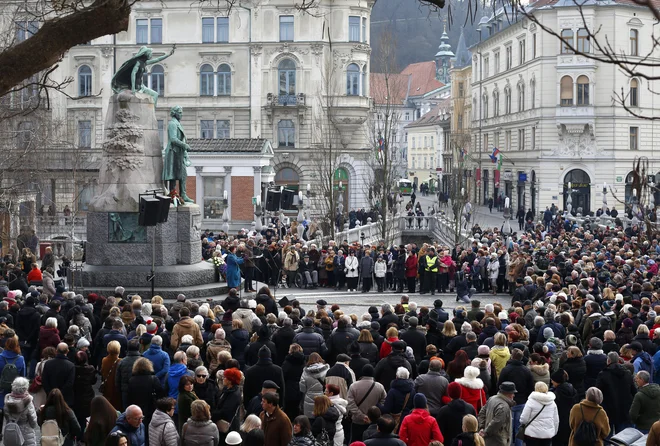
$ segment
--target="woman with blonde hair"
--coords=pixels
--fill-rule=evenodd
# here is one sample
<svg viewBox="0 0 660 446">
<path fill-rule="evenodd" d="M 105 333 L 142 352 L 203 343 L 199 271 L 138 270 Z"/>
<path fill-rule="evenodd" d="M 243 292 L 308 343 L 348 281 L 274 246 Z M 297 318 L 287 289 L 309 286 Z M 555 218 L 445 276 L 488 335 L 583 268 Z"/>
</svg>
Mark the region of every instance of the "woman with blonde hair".
<svg viewBox="0 0 660 446">
<path fill-rule="evenodd" d="M 525 433 L 525 444 L 528 446 L 550 446 L 552 443 L 552 438 L 558 433 L 560 421 L 554 393 L 548 391 L 548 386 L 543 382 L 536 382 L 535 389 L 530 395 L 520 417 L 520 424 L 526 426 Z"/>
<path fill-rule="evenodd" d="M 463 417 L 462 424 L 462 433 L 453 439 L 451 446 L 485 446 L 484 439 L 478 434 L 478 421 L 476 417 L 468 414 Z"/>
<path fill-rule="evenodd" d="M 251 414 L 246 417 L 246 419 L 240 427 L 240 432 L 243 446 L 263 446 L 265 442 L 264 432 L 261 427 L 261 420 L 257 415 Z"/>
<path fill-rule="evenodd" d="M 155 403 L 157 399 L 167 396 L 160 381 L 155 375 L 152 362 L 148 358 L 140 357 L 134 364 L 132 368 L 132 375 L 128 382 L 128 396 L 127 405 L 138 405 L 143 411 L 144 421 L 144 425 L 148 426 L 156 409 Z"/>
<path fill-rule="evenodd" d="M 457 334 L 455 324 L 450 320 L 444 321 L 443 327 L 441 333 L 442 337 L 442 341 L 440 345 L 436 345 L 437 349 L 444 350 L 449 343 Z"/>
<path fill-rule="evenodd" d="M 494 345 L 491 349 L 489 355 L 491 360 L 494 365 L 498 379 L 503 369 L 510 358 L 510 352 L 507 346 L 507 336 L 503 333 L 499 332 L 494 335 Z"/>
<path fill-rule="evenodd" d="M 314 397 L 313 415 L 313 419 L 310 419 L 311 423 L 311 430 L 312 434 L 316 439 L 325 430 L 331 443 L 334 442 L 336 431 L 336 424 L 340 416 L 339 410 L 335 407 L 327 396 L 322 395 Z"/>
<path fill-rule="evenodd" d="M 181 435 L 181 446 L 218 446 L 220 438 L 217 426 L 211 420 L 210 407 L 204 400 L 195 400 L 191 406 L 191 415 L 189 419 L 185 420 L 185 424 L 183 424 Z"/>
<path fill-rule="evenodd" d="M 102 393 L 106 398 L 117 410 L 121 411 L 122 407 L 121 394 L 120 390 L 116 387 L 116 376 L 118 366 L 122 359 L 119 356 L 121 349 L 121 344 L 117 341 L 112 341 L 108 343 L 107 350 L 108 355 L 102 360 L 101 371 L 101 379 Z"/>
</svg>

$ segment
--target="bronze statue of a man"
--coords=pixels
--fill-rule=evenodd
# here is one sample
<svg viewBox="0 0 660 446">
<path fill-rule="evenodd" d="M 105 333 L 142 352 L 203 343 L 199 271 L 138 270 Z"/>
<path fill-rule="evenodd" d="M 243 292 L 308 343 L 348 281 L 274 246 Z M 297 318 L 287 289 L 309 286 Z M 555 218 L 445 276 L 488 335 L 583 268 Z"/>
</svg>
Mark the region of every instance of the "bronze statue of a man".
<svg viewBox="0 0 660 446">
<path fill-rule="evenodd" d="M 176 189 L 176 182 L 179 181 L 179 195 L 184 202 L 193 203 L 194 201 L 186 195 L 186 188 L 187 168 L 190 164 L 188 156 L 188 151 L 191 147 L 187 144 L 185 133 L 180 122 L 183 111 L 181 106 L 173 106 L 170 111 L 171 120 L 169 121 L 167 129 L 168 142 L 163 154 L 163 167 L 162 180 L 166 182 L 167 187 L 170 191 Z"/>
<path fill-rule="evenodd" d="M 143 77 L 147 65 L 153 65 L 169 57 L 174 53 L 176 46 L 173 47 L 170 53 L 156 58 L 152 58 L 152 49 L 142 45 L 137 54 L 125 62 L 114 75 L 111 82 L 111 87 L 115 93 L 119 93 L 123 90 L 129 89 L 134 93 L 137 91 L 147 94 L 153 98 L 154 104 L 154 108 L 157 104 L 158 96 L 157 92 L 148 88 L 143 82 Z"/>
</svg>

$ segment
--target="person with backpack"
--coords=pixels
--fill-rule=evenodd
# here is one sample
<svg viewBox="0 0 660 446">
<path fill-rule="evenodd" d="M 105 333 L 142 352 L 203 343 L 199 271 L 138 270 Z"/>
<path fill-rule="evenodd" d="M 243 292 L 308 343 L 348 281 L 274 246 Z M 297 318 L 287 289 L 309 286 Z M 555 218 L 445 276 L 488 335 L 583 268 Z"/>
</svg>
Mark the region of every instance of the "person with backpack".
<svg viewBox="0 0 660 446">
<path fill-rule="evenodd" d="M 569 446 L 603 446 L 605 438 L 609 435 L 610 431 L 609 419 L 605 411 L 601 405 L 603 398 L 602 392 L 597 387 L 590 387 L 586 392 L 585 399 L 572 407 L 570 414 L 569 423 L 571 431 Z"/>
<path fill-rule="evenodd" d="M 76 440 L 82 438 L 82 429 L 73 410 L 67 405 L 60 390 L 58 389 L 53 389 L 48 396 L 46 403 L 42 407 L 39 414 L 39 423 L 41 427 L 41 446 L 71 446 L 75 444 Z"/>
<path fill-rule="evenodd" d="M 28 392 L 29 382 L 26 378 L 18 377 L 13 382 L 11 386 L 11 392 L 5 395 L 4 400 L 4 408 L 3 413 L 4 417 L 3 442 L 3 446 L 36 446 L 36 441 L 35 428 L 37 428 L 37 416 L 32 397 Z"/>
<path fill-rule="evenodd" d="M 14 380 L 19 376 L 26 377 L 26 365 L 24 359 L 21 355 L 21 351 L 18 338 L 15 336 L 6 340 L 5 344 L 5 348 L 0 355 L 0 409 L 4 409 L 4 404 L 5 396 L 11 392 L 11 387 Z"/>
<path fill-rule="evenodd" d="M 634 397 L 630 410 L 630 420 L 635 426 L 639 430 L 644 433 L 648 433 L 654 422 L 660 419 L 660 385 L 651 382 L 650 374 L 646 371 L 640 371 L 634 377 L 638 390 Z"/>
<path fill-rule="evenodd" d="M 654 376 L 654 371 L 653 360 L 651 356 L 646 352 L 644 350 L 640 342 L 635 341 L 629 344 L 633 357 L 631 361 L 633 365 L 634 369 L 634 374 L 636 374 L 640 371 L 644 371 L 648 372 L 650 376 Z"/>
</svg>

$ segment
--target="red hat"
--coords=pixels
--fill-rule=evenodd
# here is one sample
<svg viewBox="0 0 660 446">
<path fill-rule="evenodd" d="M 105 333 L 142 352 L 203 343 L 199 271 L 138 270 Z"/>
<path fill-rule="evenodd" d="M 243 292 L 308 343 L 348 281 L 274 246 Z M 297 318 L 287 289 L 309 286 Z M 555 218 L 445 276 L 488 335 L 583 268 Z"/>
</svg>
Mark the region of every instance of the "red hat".
<svg viewBox="0 0 660 446">
<path fill-rule="evenodd" d="M 455 382 L 450 382 L 447 388 L 447 396 L 448 396 L 453 399 L 457 399 L 461 397 L 461 386 L 459 383 Z"/>
</svg>

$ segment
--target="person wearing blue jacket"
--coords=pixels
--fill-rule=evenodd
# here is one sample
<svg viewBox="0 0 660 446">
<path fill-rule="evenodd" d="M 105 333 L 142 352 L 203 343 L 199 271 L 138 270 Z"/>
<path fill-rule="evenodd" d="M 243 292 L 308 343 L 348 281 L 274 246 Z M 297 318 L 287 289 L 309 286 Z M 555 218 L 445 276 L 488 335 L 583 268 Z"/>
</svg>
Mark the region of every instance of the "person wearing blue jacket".
<svg viewBox="0 0 660 446">
<path fill-rule="evenodd" d="M 18 376 L 22 377 L 26 377 L 26 365 L 23 356 L 19 353 L 21 352 L 18 339 L 16 336 L 8 338 L 5 343 L 5 348 L 0 355 L 0 377 L 2 372 L 7 364 L 13 364 L 17 367 Z M 4 409 L 4 403 L 6 394 L 5 390 L 0 388 L 0 409 Z"/>
<path fill-rule="evenodd" d="M 170 368 L 170 359 L 168 354 L 162 350 L 162 340 L 161 336 L 157 335 L 151 339 L 150 347 L 143 353 L 143 357 L 144 357 L 150 360 L 153 366 L 155 375 L 161 382 L 164 386 L 165 384 L 166 377 Z"/>
<path fill-rule="evenodd" d="M 239 288 L 241 283 L 240 272 L 240 265 L 244 262 L 243 258 L 240 258 L 235 255 L 236 246 L 229 246 L 229 252 L 225 258 L 225 262 L 227 266 L 226 275 L 227 284 L 229 288 Z"/>
<path fill-rule="evenodd" d="M 128 438 L 130 446 L 146 446 L 145 428 L 142 422 L 143 417 L 143 413 L 140 407 L 132 404 L 131 406 L 127 407 L 126 412 L 120 415 L 116 420 L 116 424 L 110 433 L 120 431 L 125 434 Z"/>
<path fill-rule="evenodd" d="M 187 369 L 187 357 L 185 352 L 181 351 L 177 351 L 174 355 L 173 359 L 173 363 L 169 369 L 169 371 L 166 376 L 166 381 L 165 386 L 169 397 L 176 399 L 178 398 L 179 390 L 179 382 L 182 376 L 187 375 L 194 376 L 194 371 Z"/>
</svg>

